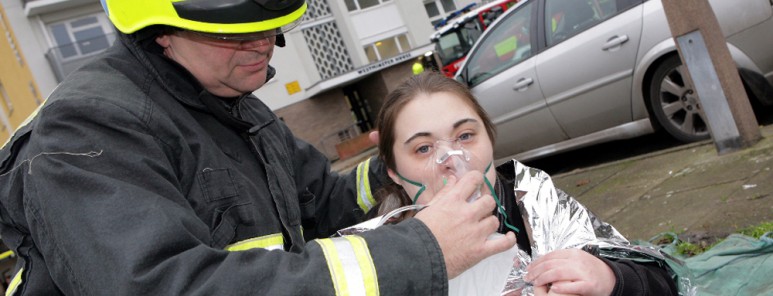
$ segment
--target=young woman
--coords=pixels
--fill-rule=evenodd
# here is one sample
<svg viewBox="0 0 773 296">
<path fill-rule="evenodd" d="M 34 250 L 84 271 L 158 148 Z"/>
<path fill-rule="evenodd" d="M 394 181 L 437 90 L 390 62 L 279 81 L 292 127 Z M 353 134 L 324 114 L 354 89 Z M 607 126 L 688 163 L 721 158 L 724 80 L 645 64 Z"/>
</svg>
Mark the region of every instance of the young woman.
<svg viewBox="0 0 773 296">
<path fill-rule="evenodd" d="M 536 292 L 584 295 L 677 295 L 676 285 L 661 261 L 655 260 L 651 263 L 639 263 L 616 256 L 606 257 L 579 249 L 593 250 L 593 246 L 612 247 L 618 245 L 627 252 L 625 239 L 612 227 L 600 221 L 576 201 L 561 191 L 553 188 L 549 176 L 543 172 L 525 166 L 514 160 L 493 169 L 494 125 L 469 91 L 460 83 L 435 72 L 426 72 L 410 78 L 388 95 L 377 119 L 379 156 L 386 165 L 389 177 L 394 183 L 377 193 L 379 205 L 372 211 L 380 215 L 400 206 L 412 204 L 430 204 L 434 194 L 441 188 L 446 180 L 472 170 L 483 172 L 485 184 L 473 198 L 494 198 L 499 206 L 496 214 L 500 221 L 499 233 L 515 232 L 519 248 L 537 259 L 530 264 L 524 280 L 534 285 Z M 641 258 L 632 251 L 633 256 Z"/>
</svg>

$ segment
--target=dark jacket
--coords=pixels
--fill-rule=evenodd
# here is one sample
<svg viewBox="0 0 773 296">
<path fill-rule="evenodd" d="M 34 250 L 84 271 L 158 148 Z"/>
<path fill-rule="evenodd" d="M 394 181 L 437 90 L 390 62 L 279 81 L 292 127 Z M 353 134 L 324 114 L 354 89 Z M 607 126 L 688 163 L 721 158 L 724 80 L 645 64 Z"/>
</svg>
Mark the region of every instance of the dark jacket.
<svg viewBox="0 0 773 296">
<path fill-rule="evenodd" d="M 434 238 L 424 224 L 414 219 L 348 239 L 308 240 L 330 236 L 335 230 L 360 222 L 364 209 L 357 204 L 353 174 L 343 177 L 330 172 L 326 157 L 309 145 L 295 138 L 287 127 L 259 100 L 251 95 L 230 99 L 217 98 L 203 90 L 188 72 L 150 47 L 140 46 L 136 38 L 122 35 L 120 41 L 94 62 L 70 74 L 49 97 L 29 123 L 20 128 L 0 152 L 0 218 L 2 239 L 18 256 L 16 270 L 22 280 L 15 295 L 334 295 L 336 288 L 363 286 L 380 290 L 381 295 L 446 295 L 447 278 L 442 254 Z M 354 269 L 364 284 L 347 277 Z M 354 263 L 344 255 L 348 251 L 358 255 Z"/>
</svg>

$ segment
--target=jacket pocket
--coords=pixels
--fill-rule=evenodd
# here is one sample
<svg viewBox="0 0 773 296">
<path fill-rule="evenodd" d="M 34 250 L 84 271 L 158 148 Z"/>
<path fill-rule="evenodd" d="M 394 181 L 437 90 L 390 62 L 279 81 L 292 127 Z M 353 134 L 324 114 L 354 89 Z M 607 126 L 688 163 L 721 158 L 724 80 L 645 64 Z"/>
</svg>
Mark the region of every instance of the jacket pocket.
<svg viewBox="0 0 773 296">
<path fill-rule="evenodd" d="M 230 171 L 228 168 L 218 169 L 206 168 L 200 172 L 198 177 L 203 198 L 206 202 L 208 220 L 210 224 L 211 246 L 217 248 L 222 248 L 231 243 L 236 236 L 238 227 L 252 226 L 256 224 L 254 217 L 251 213 L 252 209 L 252 202 L 249 201 L 247 196 L 239 194 L 239 188 Z"/>
<path fill-rule="evenodd" d="M 230 172 L 228 169 L 217 169 L 205 168 L 199 175 L 200 186 L 204 197 L 208 202 L 212 202 L 225 199 L 237 197 L 238 195 L 238 191 Z"/>
<path fill-rule="evenodd" d="M 250 203 L 243 204 L 232 204 L 217 208 L 214 212 L 214 221 L 211 233 L 212 240 L 209 245 L 215 248 L 222 249 L 233 241 L 237 233 L 237 228 L 241 225 L 253 225 L 249 221 L 245 221 L 245 217 L 250 217 L 248 212 Z"/>
<path fill-rule="evenodd" d="M 307 189 L 303 189 L 299 195 L 299 200 L 301 216 L 301 223 L 304 229 L 313 229 L 316 225 L 316 196 Z"/>
</svg>

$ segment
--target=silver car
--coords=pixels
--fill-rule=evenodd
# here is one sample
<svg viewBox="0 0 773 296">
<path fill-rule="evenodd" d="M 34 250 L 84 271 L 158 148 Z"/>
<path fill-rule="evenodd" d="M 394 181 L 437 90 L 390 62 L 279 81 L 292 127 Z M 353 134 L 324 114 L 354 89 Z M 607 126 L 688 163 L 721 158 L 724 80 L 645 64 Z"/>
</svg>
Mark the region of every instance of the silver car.
<svg viewBox="0 0 773 296">
<path fill-rule="evenodd" d="M 661 2 L 657 0 L 523 0 L 515 7 L 510 9 L 491 26 L 477 42 L 455 78 L 469 86 L 498 128 L 495 156 L 498 161 L 513 157 L 528 160 L 601 142 L 635 137 L 662 129 L 681 141 L 694 141 L 709 138 L 708 127 L 692 85 L 684 80 L 686 73 L 678 55 Z M 710 0 L 750 98 L 766 105 L 773 105 L 773 9 L 771 0 Z"/>
</svg>

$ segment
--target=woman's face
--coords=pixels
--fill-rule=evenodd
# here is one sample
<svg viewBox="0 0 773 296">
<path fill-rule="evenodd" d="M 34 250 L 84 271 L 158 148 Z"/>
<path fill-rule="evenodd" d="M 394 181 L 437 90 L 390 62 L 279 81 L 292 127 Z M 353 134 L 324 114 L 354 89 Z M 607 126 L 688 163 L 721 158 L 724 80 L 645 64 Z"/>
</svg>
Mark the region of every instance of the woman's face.
<svg viewBox="0 0 773 296">
<path fill-rule="evenodd" d="M 453 175 L 465 168 L 470 171 L 475 170 L 483 173 L 493 160 L 493 150 L 491 141 L 480 116 L 458 95 L 448 92 L 429 94 L 423 93 L 408 102 L 399 113 L 395 121 L 393 150 L 397 173 L 389 169 L 389 177 L 404 188 L 410 197 L 414 197 L 420 188 L 398 177 L 398 173 L 407 179 L 424 184 L 428 188 L 418 197 L 417 204 L 427 204 L 443 185 L 443 180 L 446 176 Z M 462 151 L 463 157 L 453 156 L 441 164 L 437 164 L 437 158 L 448 151 Z M 492 167 L 485 176 L 494 183 L 495 171 Z M 484 186 L 482 193 L 489 192 Z"/>
</svg>

